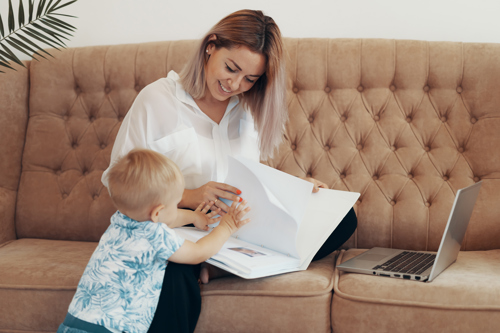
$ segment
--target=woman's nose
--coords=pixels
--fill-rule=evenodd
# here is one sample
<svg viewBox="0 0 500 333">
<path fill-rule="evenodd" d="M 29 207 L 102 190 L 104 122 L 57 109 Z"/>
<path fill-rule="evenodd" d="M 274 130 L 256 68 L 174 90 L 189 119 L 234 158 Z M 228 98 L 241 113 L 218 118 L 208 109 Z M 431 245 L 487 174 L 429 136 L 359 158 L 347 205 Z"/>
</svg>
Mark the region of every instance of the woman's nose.
<svg viewBox="0 0 500 333">
<path fill-rule="evenodd" d="M 232 91 L 236 91 L 238 90 L 241 83 L 241 79 L 242 79 L 239 75 L 238 77 L 231 80 L 230 83 L 230 88 Z"/>
</svg>

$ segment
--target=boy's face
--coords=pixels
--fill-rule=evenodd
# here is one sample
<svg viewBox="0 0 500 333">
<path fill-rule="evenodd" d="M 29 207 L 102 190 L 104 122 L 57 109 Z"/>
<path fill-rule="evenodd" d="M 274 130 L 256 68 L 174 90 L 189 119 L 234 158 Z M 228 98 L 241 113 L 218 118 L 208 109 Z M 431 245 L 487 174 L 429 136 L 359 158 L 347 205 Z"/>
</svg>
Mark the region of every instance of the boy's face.
<svg viewBox="0 0 500 333">
<path fill-rule="evenodd" d="M 172 187 L 172 191 L 167 195 L 165 197 L 162 204 L 166 207 L 160 211 L 160 221 L 166 224 L 170 227 L 177 219 L 177 207 L 182 198 L 182 193 L 183 195 L 184 188 L 181 183 L 177 185 Z"/>
</svg>

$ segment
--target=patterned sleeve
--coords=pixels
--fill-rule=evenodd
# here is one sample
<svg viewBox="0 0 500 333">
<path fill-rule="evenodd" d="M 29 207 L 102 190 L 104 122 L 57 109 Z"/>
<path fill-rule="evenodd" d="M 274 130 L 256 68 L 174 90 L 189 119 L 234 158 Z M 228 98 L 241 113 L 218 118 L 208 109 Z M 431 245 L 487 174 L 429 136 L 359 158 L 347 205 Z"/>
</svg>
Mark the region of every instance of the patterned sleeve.
<svg viewBox="0 0 500 333">
<path fill-rule="evenodd" d="M 149 234 L 149 241 L 156 251 L 156 255 L 158 259 L 162 260 L 166 260 L 183 245 L 184 239 L 176 234 L 173 230 L 163 223 L 151 223 L 152 227 Z"/>
</svg>

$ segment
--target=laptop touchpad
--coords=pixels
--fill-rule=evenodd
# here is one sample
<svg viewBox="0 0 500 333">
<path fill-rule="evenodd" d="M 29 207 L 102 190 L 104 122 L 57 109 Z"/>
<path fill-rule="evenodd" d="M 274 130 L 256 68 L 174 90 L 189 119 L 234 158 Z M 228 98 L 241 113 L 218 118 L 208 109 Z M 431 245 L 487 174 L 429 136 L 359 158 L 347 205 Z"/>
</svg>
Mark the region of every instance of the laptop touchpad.
<svg viewBox="0 0 500 333">
<path fill-rule="evenodd" d="M 387 257 L 387 255 L 370 254 L 366 254 L 359 257 L 359 260 L 365 260 L 377 262 Z"/>
</svg>

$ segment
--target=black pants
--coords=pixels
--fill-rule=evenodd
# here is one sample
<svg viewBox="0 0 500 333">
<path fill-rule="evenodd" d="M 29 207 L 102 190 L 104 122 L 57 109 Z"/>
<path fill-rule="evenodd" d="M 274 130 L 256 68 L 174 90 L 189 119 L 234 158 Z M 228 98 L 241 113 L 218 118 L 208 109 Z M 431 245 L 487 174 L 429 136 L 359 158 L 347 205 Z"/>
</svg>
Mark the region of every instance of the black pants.
<svg viewBox="0 0 500 333">
<path fill-rule="evenodd" d="M 201 309 L 201 300 L 200 289 L 198 283 L 198 279 L 200 271 L 200 265 L 186 265 L 169 262 L 167 266 L 157 309 L 150 328 L 148 332 L 153 333 L 155 332 L 190 333 L 194 331 Z M 357 226 L 357 218 L 353 209 L 351 209 L 320 249 L 312 260 L 318 260 L 323 258 L 336 250 L 351 237 Z"/>
</svg>

